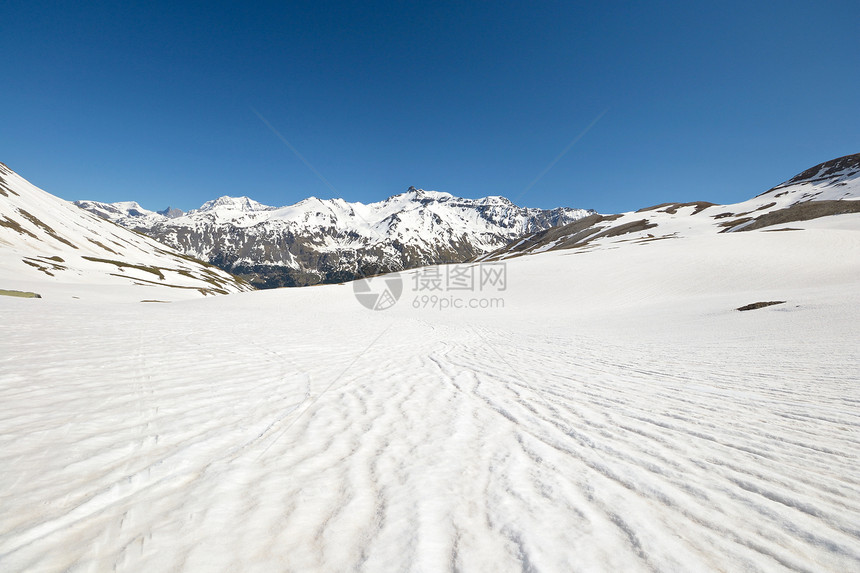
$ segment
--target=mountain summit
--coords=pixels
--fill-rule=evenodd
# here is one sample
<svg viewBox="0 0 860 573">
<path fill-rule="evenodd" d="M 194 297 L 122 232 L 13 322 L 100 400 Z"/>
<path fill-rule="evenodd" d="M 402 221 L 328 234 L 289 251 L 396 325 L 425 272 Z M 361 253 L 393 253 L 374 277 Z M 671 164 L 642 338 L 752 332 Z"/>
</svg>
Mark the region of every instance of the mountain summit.
<svg viewBox="0 0 860 573">
<path fill-rule="evenodd" d="M 217 199 L 209 201 L 203 204 L 197 211 L 200 212 L 212 211 L 218 209 L 222 209 L 235 210 L 249 212 L 264 211 L 273 209 L 273 207 L 266 206 L 245 196 L 235 198 L 228 196 L 222 196 Z"/>
<path fill-rule="evenodd" d="M 845 156 L 822 163 L 804 171 L 776 188 L 779 188 L 797 184 L 826 182 L 832 185 L 841 184 L 858 179 L 858 175 L 860 175 L 860 154 L 854 154 Z"/>
<path fill-rule="evenodd" d="M 259 287 L 297 286 L 345 281 L 359 276 L 402 270 L 430 264 L 462 262 L 500 247 L 519 236 L 570 223 L 592 214 L 589 210 L 564 208 L 547 210 L 519 207 L 503 197 L 468 199 L 441 192 L 410 187 L 404 192 L 379 202 L 367 204 L 311 197 L 293 205 L 278 207 L 267 206 L 248 198 L 223 196 L 187 213 L 172 217 L 162 212 L 146 211 L 135 203 L 126 202 L 110 204 L 78 200 L 77 205 L 122 226 L 144 233 L 187 254 L 200 258 L 247 279 Z"/>
</svg>

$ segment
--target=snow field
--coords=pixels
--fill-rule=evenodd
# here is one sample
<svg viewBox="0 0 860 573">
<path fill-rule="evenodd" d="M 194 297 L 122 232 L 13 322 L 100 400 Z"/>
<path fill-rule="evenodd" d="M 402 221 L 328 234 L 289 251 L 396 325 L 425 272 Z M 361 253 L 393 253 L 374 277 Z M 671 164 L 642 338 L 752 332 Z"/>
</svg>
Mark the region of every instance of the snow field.
<svg viewBox="0 0 860 573">
<path fill-rule="evenodd" d="M 814 229 L 783 233 L 749 233 L 663 241 L 595 252 L 562 251 L 510 260 L 504 310 L 416 311 L 409 303 L 411 279 L 398 306 L 383 312 L 367 311 L 354 300 L 350 285 L 261 292 L 162 304 L 0 298 L 0 569 L 12 571 L 274 571 L 454 571 L 848 571 L 860 568 L 860 473 L 858 469 L 860 360 L 856 352 L 860 307 L 860 242 L 856 229 Z M 732 309 L 758 300 L 787 300 L 786 304 L 744 313 Z"/>
</svg>

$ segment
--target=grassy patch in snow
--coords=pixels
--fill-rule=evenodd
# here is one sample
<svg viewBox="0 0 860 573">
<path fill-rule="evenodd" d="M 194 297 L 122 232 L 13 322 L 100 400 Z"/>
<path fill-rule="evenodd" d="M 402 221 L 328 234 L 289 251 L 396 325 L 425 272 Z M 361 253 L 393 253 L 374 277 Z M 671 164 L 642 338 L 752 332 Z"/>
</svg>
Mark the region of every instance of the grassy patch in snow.
<svg viewBox="0 0 860 573">
<path fill-rule="evenodd" d="M 0 296 L 7 296 L 23 298 L 42 298 L 40 294 L 31 292 L 11 290 L 0 289 Z"/>
<path fill-rule="evenodd" d="M 23 227 L 16 221 L 4 216 L 3 219 L 0 219 L 0 226 L 12 229 L 18 233 L 23 235 L 27 235 L 35 239 L 38 239 L 38 237 L 30 231 Z"/>
<path fill-rule="evenodd" d="M 695 201 L 697 202 L 675 203 L 665 203 L 643 208 L 636 211 L 637 213 L 655 210 L 654 211 L 672 214 L 676 214 L 679 209 L 686 207 L 693 207 L 694 209 L 691 214 L 694 215 L 710 207 L 715 206 L 714 203 L 703 201 Z"/>
<path fill-rule="evenodd" d="M 91 238 L 87 238 L 87 240 L 103 249 L 113 254 L 118 255 L 119 253 L 108 247 L 102 243 L 97 240 Z"/>
<path fill-rule="evenodd" d="M 55 256 L 50 257 L 44 256 L 35 258 L 29 257 L 25 257 L 22 262 L 39 270 L 50 276 L 56 276 L 50 271 L 64 271 L 68 268 L 58 263 L 64 261 L 61 257 Z"/>
<path fill-rule="evenodd" d="M 160 280 L 165 280 L 165 278 L 159 267 L 150 266 L 135 264 L 109 259 L 104 259 L 96 257 L 84 256 L 81 258 L 95 262 L 99 262 L 107 264 L 111 264 L 116 266 L 121 270 L 124 268 L 132 268 L 147 272 L 158 276 Z"/>
<path fill-rule="evenodd" d="M 24 209 L 19 208 L 17 209 L 20 214 L 34 225 L 40 228 L 52 238 L 72 248 L 77 249 L 78 247 L 58 234 L 54 229 Z"/>
<path fill-rule="evenodd" d="M 140 278 L 134 278 L 134 284 L 141 286 L 151 286 L 149 285 L 161 286 L 178 289 L 195 290 L 199 291 L 202 295 L 219 294 L 228 294 L 230 293 L 222 288 L 211 288 L 192 286 L 177 285 L 168 283 L 152 281 Z M 124 278 L 128 278 L 130 277 L 115 273 L 111 273 L 109 275 Z"/>
<path fill-rule="evenodd" d="M 810 201 L 794 204 L 789 207 L 772 211 L 754 218 L 748 217 L 721 224 L 728 228 L 721 232 L 729 232 L 745 222 L 753 221 L 737 231 L 750 231 L 774 225 L 805 221 L 828 216 L 855 213 L 860 213 L 860 201 L 852 200 L 823 200 L 821 201 Z"/>
</svg>

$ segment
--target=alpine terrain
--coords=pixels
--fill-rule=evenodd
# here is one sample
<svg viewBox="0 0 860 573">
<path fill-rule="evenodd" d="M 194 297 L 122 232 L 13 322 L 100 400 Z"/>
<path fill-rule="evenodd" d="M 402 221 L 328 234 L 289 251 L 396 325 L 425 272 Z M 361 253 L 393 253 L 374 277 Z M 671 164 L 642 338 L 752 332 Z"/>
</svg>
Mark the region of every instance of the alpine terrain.
<svg viewBox="0 0 860 573">
<path fill-rule="evenodd" d="M 34 190 L 4 170 L 0 287 L 42 291 L 41 300 L 0 295 L 0 571 L 219 571 L 768 572 L 860 572 L 860 172 L 857 155 L 823 163 L 750 200 L 733 205 L 668 204 L 619 215 L 593 215 L 528 237 L 477 262 L 424 267 L 343 284 L 239 293 L 143 305 L 134 281 L 198 285 L 204 269 L 147 239 Z M 175 218 L 179 228 L 140 211 L 167 231 L 224 229 L 226 242 L 228 228 L 270 230 L 272 239 L 297 220 L 326 229 L 307 243 L 342 255 L 335 223 L 360 206 L 314 201 L 274 211 L 243 200 Z M 452 215 L 442 207 L 461 200 L 412 192 L 362 210 L 367 229 L 351 218 L 356 248 L 373 248 L 372 230 L 399 233 L 405 246 L 408 229 L 454 229 Z M 510 228 L 529 229 L 498 199 L 485 201 L 493 222 L 508 211 Z M 64 280 L 83 288 L 100 284 L 99 296 L 66 297 Z M 460 211 L 474 230 L 497 228 L 477 211 Z M 162 271 L 89 260 L 84 255 Z M 375 293 L 386 305 L 364 304 Z M 494 244 L 489 234 L 474 252 Z"/>
<path fill-rule="evenodd" d="M 412 268 L 430 264 L 462 262 L 500 247 L 522 235 L 575 221 L 590 214 L 588 210 L 565 208 L 546 210 L 519 207 L 502 197 L 488 197 L 476 200 L 459 198 L 443 192 L 425 191 L 412 187 L 406 192 L 377 203 L 350 203 L 340 199 L 323 200 L 312 197 L 290 206 L 274 207 L 263 205 L 246 197 L 221 197 L 187 213 L 169 208 L 159 212 L 147 211 L 134 202 L 106 203 L 77 201 L 78 206 L 125 227 L 148 235 L 184 253 L 210 262 L 263 288 L 341 282 L 358 277 Z"/>
<path fill-rule="evenodd" d="M 563 249 L 576 249 L 580 252 L 615 244 L 631 242 L 639 244 L 668 239 L 716 233 L 731 233 L 764 229 L 768 231 L 786 231 L 799 230 L 794 223 L 843 214 L 860 213 L 860 155 L 855 154 L 828 161 L 811 168 L 750 200 L 731 205 L 717 205 L 703 201 L 688 203 L 668 203 L 644 208 L 634 212 L 611 215 L 591 214 L 575 222 L 528 235 L 487 255 L 479 257 L 479 260 L 500 260 L 524 254 Z"/>
<path fill-rule="evenodd" d="M 35 295 L 43 288 L 64 289 L 80 297 L 82 290 L 103 288 L 112 293 L 111 286 L 122 285 L 141 299 L 183 298 L 214 294 L 223 294 L 254 290 L 249 284 L 210 265 L 178 252 L 152 239 L 105 221 L 37 188 L 0 162 L 0 290 Z"/>
</svg>

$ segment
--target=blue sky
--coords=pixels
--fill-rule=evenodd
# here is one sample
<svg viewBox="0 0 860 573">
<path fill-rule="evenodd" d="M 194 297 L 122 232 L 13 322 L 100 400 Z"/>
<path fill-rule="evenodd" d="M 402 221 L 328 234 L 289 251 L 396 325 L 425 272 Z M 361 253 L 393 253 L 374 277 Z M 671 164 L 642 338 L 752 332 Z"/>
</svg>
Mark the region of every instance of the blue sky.
<svg viewBox="0 0 860 573">
<path fill-rule="evenodd" d="M 5 1 L 0 22 L 3 86 L 0 92 L 0 160 L 42 188 L 66 199 L 135 200 L 151 210 L 171 205 L 188 210 L 220 195 L 246 195 L 267 204 L 284 205 L 312 196 L 370 202 L 404 191 L 410 185 L 470 197 L 501 194 L 529 207 L 573 206 L 616 212 L 668 201 L 706 200 L 729 203 L 753 196 L 817 163 L 860 150 L 860 33 L 860 4 L 856 2 L 396 2 L 149 2 L 134 6 L 113 2 Z M 301 159 L 269 128 L 270 124 L 305 160 Z"/>
</svg>

